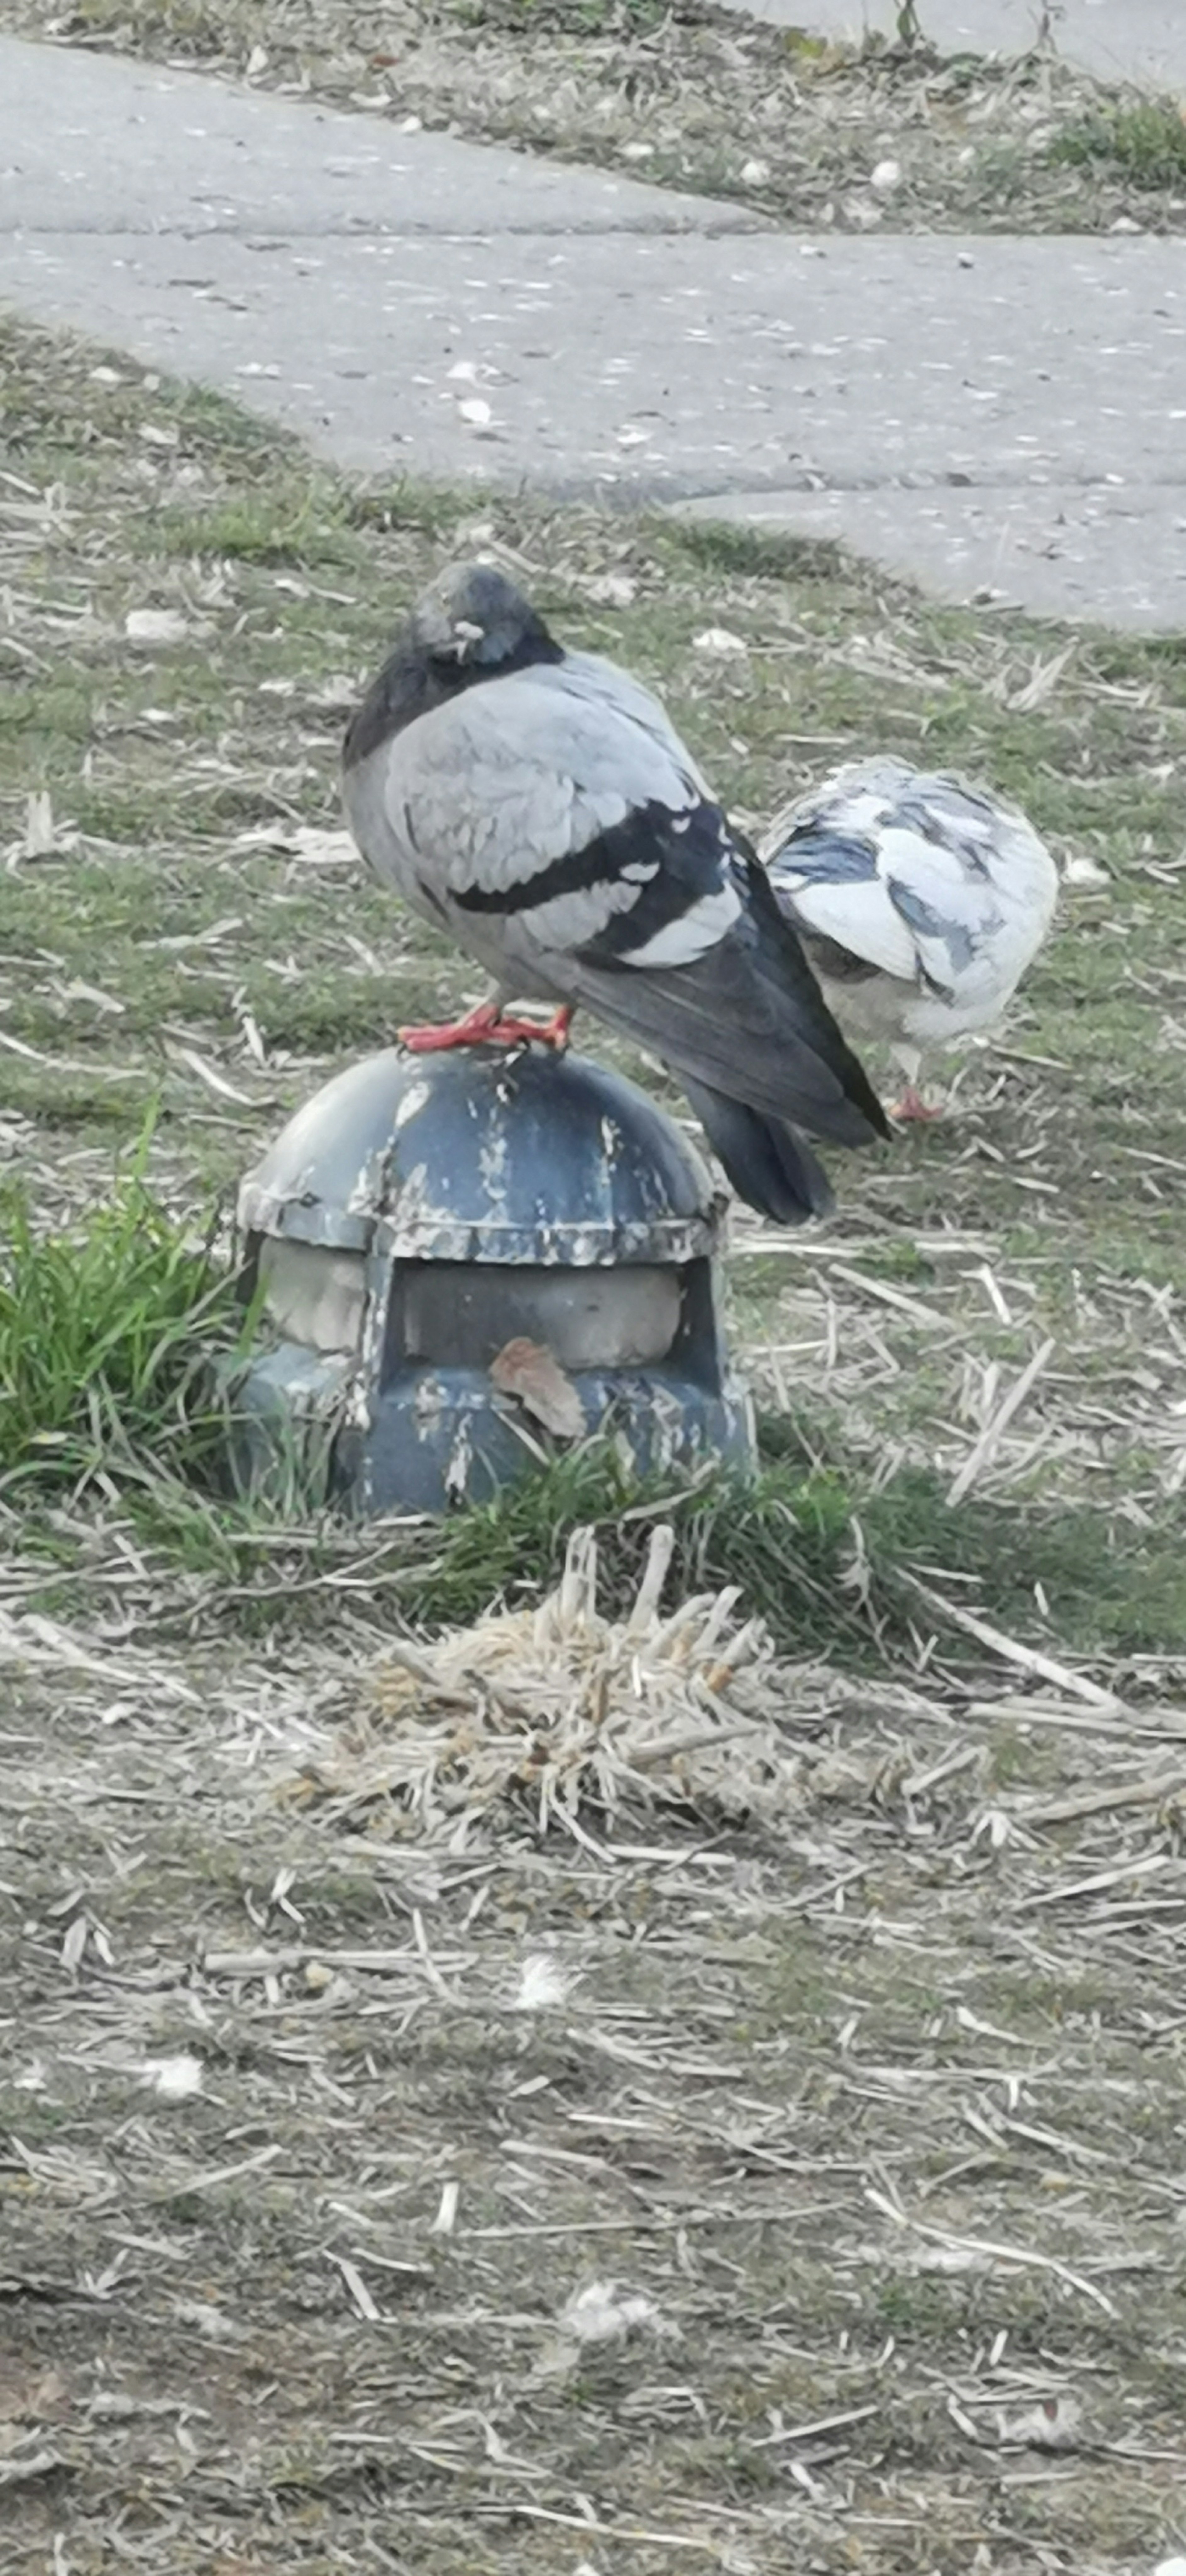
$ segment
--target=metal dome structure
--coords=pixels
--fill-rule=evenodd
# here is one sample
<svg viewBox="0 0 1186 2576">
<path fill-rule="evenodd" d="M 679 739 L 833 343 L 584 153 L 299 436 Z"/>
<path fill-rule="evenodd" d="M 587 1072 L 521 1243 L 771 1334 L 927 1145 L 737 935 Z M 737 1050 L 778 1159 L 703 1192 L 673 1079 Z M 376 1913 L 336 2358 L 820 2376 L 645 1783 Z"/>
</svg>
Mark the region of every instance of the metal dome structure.
<svg viewBox="0 0 1186 2576">
<path fill-rule="evenodd" d="M 586 1431 L 616 1433 L 640 1471 L 691 1465 L 712 1454 L 745 1464 L 754 1456 L 750 1400 L 730 1370 L 721 1327 L 718 1266 L 719 1213 L 707 1171 L 673 1123 L 633 1085 L 582 1058 L 529 1047 L 515 1053 L 481 1048 L 416 1057 L 394 1048 L 355 1065 L 326 1085 L 291 1120 L 240 1189 L 237 1215 L 247 1243 L 246 1284 L 259 1292 L 273 1342 L 256 1354 L 240 1386 L 240 1479 L 255 1482 L 315 1434 L 324 1440 L 328 1490 L 355 1511 L 443 1510 L 456 1501 L 483 1499 L 538 1464 L 552 1443 L 532 1407 L 499 1387 L 497 1364 L 509 1345 L 543 1347 L 576 1398 Z"/>
</svg>

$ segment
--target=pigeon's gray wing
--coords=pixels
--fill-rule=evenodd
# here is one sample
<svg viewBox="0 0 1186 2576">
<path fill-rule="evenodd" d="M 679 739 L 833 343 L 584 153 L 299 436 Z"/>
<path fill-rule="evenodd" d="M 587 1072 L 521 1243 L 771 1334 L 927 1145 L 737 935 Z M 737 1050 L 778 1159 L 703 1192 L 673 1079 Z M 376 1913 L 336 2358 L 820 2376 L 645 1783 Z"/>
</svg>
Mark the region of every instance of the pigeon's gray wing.
<svg viewBox="0 0 1186 2576">
<path fill-rule="evenodd" d="M 587 692 L 604 703 L 611 697 L 615 705 L 667 752 L 683 775 L 688 776 L 701 796 L 712 802 L 712 791 L 677 732 L 663 704 L 633 676 L 601 657 L 572 652 L 565 654 L 564 668 L 569 684 Z"/>
<path fill-rule="evenodd" d="M 379 747 L 346 781 L 351 822 L 367 857 L 411 899 L 449 922 L 459 940 L 489 958 L 492 939 L 502 933 L 510 971 L 523 973 L 533 958 L 559 959 L 608 934 L 614 953 L 648 965 L 656 954 L 690 961 L 716 942 L 740 913 L 740 900 L 728 874 L 729 836 L 722 817 L 702 796 L 693 765 L 677 744 L 635 720 L 633 683 L 566 665 L 531 668 L 468 690 Z"/>
<path fill-rule="evenodd" d="M 353 826 L 368 857 L 512 989 L 586 1006 L 679 1070 L 771 1117 L 801 1120 L 821 1134 L 856 1144 L 883 1130 L 880 1107 L 840 1034 L 756 863 L 748 860 L 656 702 L 608 665 L 566 661 L 531 667 L 467 690 L 378 748 L 348 782 Z"/>
<path fill-rule="evenodd" d="M 731 873 L 742 897 L 740 916 L 709 951 L 681 966 L 658 967 L 644 977 L 625 974 L 607 953 L 607 942 L 594 943 L 569 963 L 569 995 L 661 1058 L 683 1076 L 775 1120 L 800 1123 L 820 1137 L 855 1146 L 888 1132 L 880 1103 L 836 1025 L 794 933 L 782 918 L 759 863 L 736 856 Z"/>
</svg>

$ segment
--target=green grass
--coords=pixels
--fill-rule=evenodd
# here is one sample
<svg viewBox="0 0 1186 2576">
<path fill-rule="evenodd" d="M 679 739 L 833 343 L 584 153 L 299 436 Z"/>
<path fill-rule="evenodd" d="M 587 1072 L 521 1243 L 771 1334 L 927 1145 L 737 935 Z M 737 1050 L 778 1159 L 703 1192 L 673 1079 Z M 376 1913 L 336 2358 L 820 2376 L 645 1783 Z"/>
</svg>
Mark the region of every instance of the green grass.
<svg viewBox="0 0 1186 2576">
<path fill-rule="evenodd" d="M 16 1177 L 0 1188 L 0 1498 L 10 1505 L 68 1491 L 77 1496 L 95 1481 L 110 1499 L 124 1486 L 157 1488 L 173 1477 L 196 1476 L 212 1466 L 226 1428 L 208 1402 L 210 1353 L 239 1347 L 246 1319 L 227 1270 L 159 1201 L 143 1179 L 152 1132 L 146 1129 L 140 1148 L 116 1173 L 110 1195 L 62 1231 L 39 1232 L 27 1183 Z"/>
<path fill-rule="evenodd" d="M 493 1597 L 540 1596 L 560 1576 L 568 1532 L 586 1522 L 598 1529 L 604 1600 L 623 1616 L 635 1596 L 652 1522 L 660 1510 L 676 1527 L 671 1597 L 736 1583 L 748 1608 L 764 1616 L 782 1652 L 829 1655 L 863 1665 L 908 1655 L 913 1631 L 929 1622 L 909 1577 L 916 1566 L 959 1601 L 991 1595 L 998 1620 L 1030 1625 L 1035 1580 L 1048 1596 L 1051 1630 L 1069 1649 L 1127 1657 L 1156 1649 L 1186 1655 L 1186 1578 L 1174 1514 L 1156 1534 L 1109 1524 L 1096 1512 L 977 1505 L 953 1511 L 936 1476 L 920 1468 L 906 1468 L 873 1493 L 839 1456 L 824 1467 L 803 1457 L 800 1434 L 777 1421 L 762 1426 L 769 1455 L 753 1481 L 722 1475 L 677 1487 L 632 1484 L 609 1453 L 598 1448 L 557 1463 L 521 1488 L 445 1523 L 426 1564 L 412 1563 L 400 1597 L 418 1623 L 460 1625 L 480 1615 Z M 932 1617 L 947 1659 L 962 1666 L 977 1652 L 941 1612 Z M 863 1581 L 858 1594 L 850 1581 L 859 1550 Z"/>
<path fill-rule="evenodd" d="M 953 1511 L 935 1474 L 913 1466 L 862 1493 L 859 1462 L 819 1451 L 837 1426 L 820 1423 L 813 1450 L 802 1419 L 762 1422 L 763 1463 L 755 1479 L 724 1473 L 641 1482 L 626 1471 L 612 1443 L 592 1442 L 485 1505 L 404 1532 L 385 1546 L 381 1570 L 403 1615 L 417 1625 L 466 1624 L 496 1600 L 538 1599 L 559 1578 L 571 1530 L 589 1523 L 599 1531 L 604 1605 L 623 1616 L 634 1598 L 655 1516 L 671 1517 L 676 1533 L 672 1596 L 733 1584 L 767 1623 L 779 1650 L 869 1664 L 910 1655 L 922 1614 L 910 1569 L 955 1587 L 957 1599 L 991 1591 L 996 1618 L 1026 1626 L 1038 1581 L 1058 1638 L 1087 1653 L 1186 1652 L 1186 1584 L 1174 1516 L 1157 1532 L 1088 1511 L 976 1505 Z M 26 1183 L 11 1180 L 0 1195 L 0 1500 L 25 1510 L 29 1532 L 59 1495 L 77 1502 L 92 1487 L 173 1560 L 232 1580 L 242 1623 L 252 1629 L 261 1585 L 268 1624 L 275 1626 L 272 1567 L 259 1571 L 258 1536 L 269 1529 L 280 1552 L 288 1531 L 323 1509 L 322 1477 L 305 1484 L 295 1450 L 281 1503 L 222 1500 L 230 1408 L 212 1394 L 211 1357 L 245 1352 L 256 1317 L 245 1315 L 230 1266 L 214 1253 L 215 1215 L 202 1243 L 160 1203 L 144 1180 L 152 1130 L 117 1170 L 110 1196 L 64 1230 L 38 1233 Z M 936 1621 L 946 1657 L 958 1667 L 975 1651 L 941 1610 Z M 333 1568 L 341 1543 L 325 1522 L 323 1544 L 305 1563 L 305 1576 Z M 311 1602 L 290 1623 L 326 1625 L 326 1603 Z"/>
<path fill-rule="evenodd" d="M 1057 165 L 1084 171 L 1097 177 L 1122 179 L 1129 187 L 1143 194 L 1186 190 L 1186 115 L 1174 100 L 1150 99 L 1103 108 L 1068 125 L 1050 144 L 1050 159 Z"/>
</svg>

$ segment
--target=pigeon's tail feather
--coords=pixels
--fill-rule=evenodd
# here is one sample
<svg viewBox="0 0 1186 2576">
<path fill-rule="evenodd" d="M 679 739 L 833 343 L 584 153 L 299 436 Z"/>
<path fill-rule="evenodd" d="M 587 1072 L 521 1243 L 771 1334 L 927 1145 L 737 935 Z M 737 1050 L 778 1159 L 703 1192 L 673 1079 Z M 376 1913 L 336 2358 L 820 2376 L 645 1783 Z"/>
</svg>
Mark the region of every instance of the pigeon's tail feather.
<svg viewBox="0 0 1186 2576">
<path fill-rule="evenodd" d="M 683 1088 L 735 1192 L 744 1202 L 775 1223 L 793 1226 L 830 1212 L 835 1201 L 826 1173 L 805 1144 L 786 1123 L 767 1118 L 740 1102 L 683 1075 Z"/>
<path fill-rule="evenodd" d="M 803 993 L 788 993 L 755 955 L 753 935 L 723 940 L 705 957 L 684 968 L 613 972 L 565 960 L 539 986 L 591 1011 L 666 1063 L 683 1082 L 691 1078 L 769 1118 L 786 1121 L 830 1142 L 859 1147 L 886 1133 L 884 1113 L 858 1063 L 845 1047 L 804 961 L 801 967 Z"/>
<path fill-rule="evenodd" d="M 759 864 L 739 861 L 737 879 L 744 901 L 737 922 L 699 957 L 672 967 L 610 964 L 591 947 L 547 960 L 547 989 L 591 1010 L 666 1062 L 682 1081 L 689 1077 L 773 1120 L 781 1120 L 831 1142 L 859 1147 L 889 1133 L 881 1104 L 830 1012 L 793 929 L 783 918 Z"/>
<path fill-rule="evenodd" d="M 860 1062 L 847 1043 L 823 995 L 794 924 L 779 905 L 769 875 L 746 845 L 744 851 L 745 875 L 750 907 L 759 931 L 758 949 L 759 971 L 777 987 L 783 1011 L 790 1007 L 804 1036 L 840 1084 L 847 1104 L 876 1136 L 888 1137 L 889 1131 L 882 1105 Z"/>
</svg>

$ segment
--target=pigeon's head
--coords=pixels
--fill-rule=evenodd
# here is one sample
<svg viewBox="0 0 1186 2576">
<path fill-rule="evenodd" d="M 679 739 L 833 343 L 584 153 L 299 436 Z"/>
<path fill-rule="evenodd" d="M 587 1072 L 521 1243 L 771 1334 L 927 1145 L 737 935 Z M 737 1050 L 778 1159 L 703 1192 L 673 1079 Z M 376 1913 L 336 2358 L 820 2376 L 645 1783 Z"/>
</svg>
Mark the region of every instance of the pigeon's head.
<svg viewBox="0 0 1186 2576">
<path fill-rule="evenodd" d="M 562 662 L 564 654 L 524 597 L 495 566 L 477 563 L 448 569 L 421 594 L 397 634 L 391 652 L 347 730 L 343 759 L 348 773 L 418 720 L 480 682 L 496 680 L 534 665 Z"/>
<path fill-rule="evenodd" d="M 453 678 L 493 677 L 532 663 L 558 661 L 562 656 L 544 624 L 512 582 L 493 565 L 476 563 L 450 568 L 428 587 L 415 605 L 411 621 L 419 647 L 433 665 L 451 669 Z"/>
</svg>

